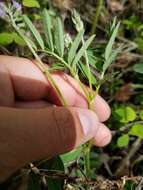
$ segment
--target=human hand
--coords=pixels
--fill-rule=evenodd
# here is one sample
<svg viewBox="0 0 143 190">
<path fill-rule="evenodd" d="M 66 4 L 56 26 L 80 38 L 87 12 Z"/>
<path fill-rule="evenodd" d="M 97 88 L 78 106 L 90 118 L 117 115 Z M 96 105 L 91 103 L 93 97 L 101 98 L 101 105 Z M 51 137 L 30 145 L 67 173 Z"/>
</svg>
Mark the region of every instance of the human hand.
<svg viewBox="0 0 143 190">
<path fill-rule="evenodd" d="M 76 81 L 71 77 L 63 73 L 57 73 L 51 74 L 59 87 L 69 106 L 70 107 L 61 107 L 57 97 L 46 78 L 43 74 L 32 61 L 22 58 L 6 56 L 0 56 L 0 153 L 1 157 L 0 162 L 0 181 L 4 180 L 11 174 L 29 162 L 36 160 L 53 157 L 58 154 L 64 153 L 71 150 L 93 138 L 96 146 L 103 146 L 109 143 L 111 139 L 111 134 L 108 128 L 103 123 L 110 115 L 110 109 L 106 102 L 98 95 L 96 97 L 94 103 L 94 111 L 87 110 L 87 102 Z"/>
</svg>

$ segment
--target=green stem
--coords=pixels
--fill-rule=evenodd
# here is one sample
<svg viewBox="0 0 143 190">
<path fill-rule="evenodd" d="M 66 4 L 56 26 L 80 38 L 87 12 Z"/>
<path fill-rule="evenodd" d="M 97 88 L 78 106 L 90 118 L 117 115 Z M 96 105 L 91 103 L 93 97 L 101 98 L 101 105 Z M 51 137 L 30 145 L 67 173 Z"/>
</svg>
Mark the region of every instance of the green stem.
<svg viewBox="0 0 143 190">
<path fill-rule="evenodd" d="M 83 151 L 84 157 L 84 171 L 87 178 L 90 178 L 91 174 L 90 176 L 91 172 L 91 167 L 90 156 L 92 145 L 93 144 L 91 139 L 87 144 L 86 143 Z"/>
<path fill-rule="evenodd" d="M 71 68 L 67 62 L 61 57 L 56 54 L 56 53 L 46 50 L 40 50 L 40 52 L 43 52 L 48 54 L 49 55 L 54 57 L 62 63 L 70 70 L 71 70 Z"/>
<path fill-rule="evenodd" d="M 88 70 L 88 74 L 87 72 L 88 76 L 89 86 L 90 90 L 89 95 L 89 99 L 91 100 L 93 96 L 92 97 L 93 93 L 92 83 L 91 76 L 91 72 L 88 58 L 87 52 L 85 49 L 85 59 L 87 68 Z M 82 36 L 82 44 L 84 45 L 85 44 L 84 39 Z"/>
<path fill-rule="evenodd" d="M 97 26 L 98 20 L 99 20 L 100 12 L 102 8 L 103 4 L 103 0 L 98 0 L 97 2 L 97 6 L 94 19 L 93 22 L 92 29 L 91 30 L 91 34 L 95 34 Z"/>
<path fill-rule="evenodd" d="M 87 90 L 83 84 L 80 80 L 77 74 L 72 70 L 70 66 L 64 59 L 60 57 L 56 54 L 53 52 L 46 50 L 40 50 L 40 52 L 44 52 L 48 54 L 49 55 L 53 56 L 54 57 L 66 66 L 69 70 L 73 78 L 78 82 L 81 89 L 81 91 L 82 89 L 86 97 L 88 102 L 91 101 L 89 99 L 89 95 L 87 91 Z"/>
</svg>

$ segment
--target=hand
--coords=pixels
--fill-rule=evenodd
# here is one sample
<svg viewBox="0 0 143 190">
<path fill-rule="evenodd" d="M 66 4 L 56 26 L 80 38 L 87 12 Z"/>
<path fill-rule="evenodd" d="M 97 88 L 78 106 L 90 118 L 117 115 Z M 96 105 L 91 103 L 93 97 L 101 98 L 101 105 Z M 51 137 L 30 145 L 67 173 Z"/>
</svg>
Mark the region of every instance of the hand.
<svg viewBox="0 0 143 190">
<path fill-rule="evenodd" d="M 46 78 L 43 74 L 32 61 L 26 59 L 6 56 L 0 56 L 0 156 L 0 179 L 1 181 L 20 168 L 29 162 L 40 159 L 48 158 L 71 150 L 93 138 L 96 146 L 103 146 L 109 143 L 111 139 L 111 134 L 109 130 L 103 123 L 110 115 L 110 109 L 106 102 L 98 95 L 96 97 L 94 103 L 94 111 L 87 110 L 87 102 L 76 81 L 71 77 L 63 73 L 57 73 L 51 74 L 59 87 L 69 106 L 68 108 L 66 107 L 54 106 L 56 105 L 60 105 L 59 101 L 57 97 Z"/>
</svg>

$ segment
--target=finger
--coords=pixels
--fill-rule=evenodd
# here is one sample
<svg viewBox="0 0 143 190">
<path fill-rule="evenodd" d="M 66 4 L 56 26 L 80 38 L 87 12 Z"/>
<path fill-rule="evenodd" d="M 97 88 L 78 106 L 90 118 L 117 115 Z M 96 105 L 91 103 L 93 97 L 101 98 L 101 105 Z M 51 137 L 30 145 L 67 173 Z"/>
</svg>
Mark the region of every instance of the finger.
<svg viewBox="0 0 143 190">
<path fill-rule="evenodd" d="M 101 147 L 102 147 L 108 144 L 111 140 L 112 136 L 110 131 L 103 123 L 100 123 L 99 127 L 98 125 L 98 129 L 95 135 L 94 136 L 93 141 L 96 146 Z"/>
<path fill-rule="evenodd" d="M 40 101 L 27 101 L 29 102 L 25 101 L 26 102 L 22 101 L 17 101 L 15 102 L 15 106 L 13 107 L 20 108 L 26 108 L 33 109 L 34 107 L 34 109 L 38 108 L 36 109 L 40 108 L 44 108 L 54 106 L 54 105 L 46 101 L 38 100 Z"/>
<path fill-rule="evenodd" d="M 0 166 L 1 170 L 0 175 L 1 181 L 3 177 L 7 177 L 16 170 L 23 166 L 29 162 L 40 159 L 44 158 L 48 158 L 71 150 L 79 145 L 84 143 L 93 137 L 96 136 L 99 126 L 101 131 L 102 131 L 102 127 L 95 113 L 86 109 L 74 108 L 53 107 L 49 108 L 41 109 L 24 109 L 6 108 L 0 107 L 0 121 L 1 125 L 0 142 L 0 153 L 1 157 Z M 110 139 L 110 135 L 109 131 L 101 133 L 101 137 L 100 138 L 104 139 L 104 135 L 107 136 L 109 135 L 109 139 L 105 138 L 104 145 L 108 143 Z M 99 136 L 95 139 L 98 140 Z M 103 130 L 105 130 L 104 126 Z"/>
<path fill-rule="evenodd" d="M 23 100 L 31 101 L 38 100 L 45 98 L 48 98 L 48 100 L 57 105 L 60 105 L 59 100 L 49 83 L 41 71 L 29 60 L 22 58 L 11 57 L 5 56 L 0 56 L 1 63 L 0 66 L 0 72 L 2 73 L 0 76 L 0 81 L 4 81 L 4 75 L 7 79 L 7 86 L 5 82 L 1 82 L 1 86 L 4 86 L 5 89 L 0 96 L 0 105 L 12 105 L 14 101 L 14 97 Z M 85 97 L 77 82 L 71 77 L 65 74 L 61 73 L 56 73 L 52 75 L 54 79 L 61 91 L 67 102 L 69 106 L 74 106 L 78 107 L 87 108 L 87 102 Z M 110 109 L 108 105 L 101 97 L 97 95 L 95 99 L 94 106 L 94 110 L 98 116 L 100 120 L 101 121 L 105 121 L 110 115 Z M 2 70 L 2 67 L 4 67 L 5 71 Z M 6 89 L 5 86 L 10 87 Z"/>
<path fill-rule="evenodd" d="M 88 104 L 83 92 L 77 81 L 70 76 L 66 74 L 57 72 L 52 75 L 57 85 L 61 91 L 66 100 L 68 105 L 71 106 L 79 107 L 84 108 L 88 108 Z M 101 122 L 105 121 L 110 117 L 111 111 L 109 106 L 106 102 L 101 96 L 97 95 L 96 96 L 93 103 L 93 111 L 97 114 L 99 119 Z M 51 90 L 49 95 L 48 98 L 50 101 L 58 105 L 60 105 L 59 102 L 59 100 L 54 91 Z"/>
</svg>

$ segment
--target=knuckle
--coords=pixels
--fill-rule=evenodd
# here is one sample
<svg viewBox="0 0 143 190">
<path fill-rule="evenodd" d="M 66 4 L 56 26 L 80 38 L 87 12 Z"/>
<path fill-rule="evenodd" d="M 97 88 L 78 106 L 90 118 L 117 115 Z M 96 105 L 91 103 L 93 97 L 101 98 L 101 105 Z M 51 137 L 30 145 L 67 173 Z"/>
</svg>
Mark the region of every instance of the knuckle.
<svg viewBox="0 0 143 190">
<path fill-rule="evenodd" d="M 66 152 L 70 151 L 74 148 L 76 140 L 76 130 L 74 118 L 72 114 L 69 109 L 57 107 L 53 112 L 54 122 L 55 120 L 55 126 L 56 130 L 55 130 L 57 138 L 58 138 L 56 142 L 57 142 L 57 146 L 59 145 L 61 146 L 60 151 L 62 151 Z M 59 113 L 61 114 L 56 114 Z"/>
</svg>

